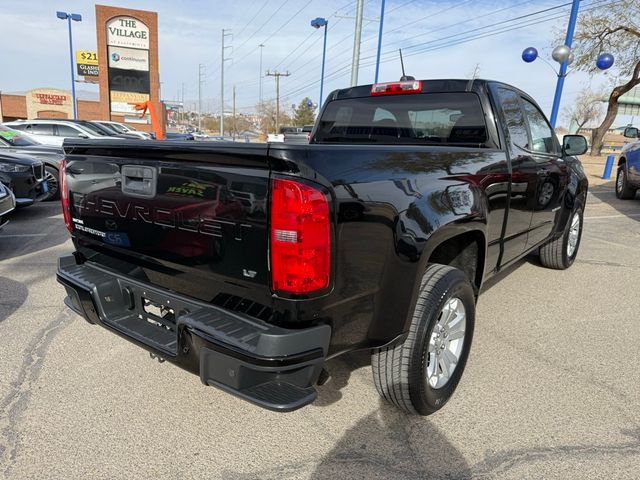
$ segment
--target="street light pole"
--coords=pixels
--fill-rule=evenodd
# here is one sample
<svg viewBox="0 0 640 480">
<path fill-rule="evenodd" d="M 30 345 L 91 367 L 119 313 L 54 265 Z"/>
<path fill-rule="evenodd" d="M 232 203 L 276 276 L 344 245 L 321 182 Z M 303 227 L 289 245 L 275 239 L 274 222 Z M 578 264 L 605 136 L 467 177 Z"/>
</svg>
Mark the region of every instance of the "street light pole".
<svg viewBox="0 0 640 480">
<path fill-rule="evenodd" d="M 262 105 L 263 101 L 263 69 L 262 71 L 263 65 L 263 49 L 265 45 L 264 44 L 260 44 L 259 46 L 260 50 L 260 56 L 259 77 L 259 105 Z"/>
<path fill-rule="evenodd" d="M 364 8 L 364 0 L 357 0 L 356 17 L 353 52 L 351 78 L 351 87 L 356 86 L 358 82 L 358 76 L 360 56 L 361 37 L 363 12 Z"/>
<path fill-rule="evenodd" d="M 382 40 L 383 28 L 384 17 L 385 5 L 385 0 L 381 0 L 381 8 L 379 28 L 378 41 L 376 60 L 375 76 L 374 83 L 378 83 L 380 61 Z"/>
<path fill-rule="evenodd" d="M 559 111 L 564 82 L 567 73 L 567 69 L 569 61 L 566 59 L 561 63 L 556 87 L 550 121 L 552 127 L 555 128 Z M 581 0 L 573 0 L 567 32 L 566 34 L 565 45 L 570 48 L 572 44 L 574 32 L 577 21 L 579 6 Z"/>
<path fill-rule="evenodd" d="M 322 106 L 323 96 L 324 70 L 325 71 L 326 48 L 327 34 L 328 24 L 328 20 L 324 18 L 319 17 L 311 21 L 311 26 L 317 29 L 324 27 L 323 55 L 322 56 L 321 78 L 320 87 L 320 97 L 318 103 L 318 109 L 320 110 Z"/>
<path fill-rule="evenodd" d="M 73 116 L 74 120 L 77 119 L 77 108 L 75 84 L 74 64 L 73 57 L 73 48 L 72 31 L 71 20 L 79 22 L 83 19 L 80 14 L 68 13 L 59 11 L 55 13 L 57 17 L 62 20 L 67 20 L 68 26 L 69 45 L 70 63 L 71 85 L 72 96 L 73 112 Z"/>
</svg>

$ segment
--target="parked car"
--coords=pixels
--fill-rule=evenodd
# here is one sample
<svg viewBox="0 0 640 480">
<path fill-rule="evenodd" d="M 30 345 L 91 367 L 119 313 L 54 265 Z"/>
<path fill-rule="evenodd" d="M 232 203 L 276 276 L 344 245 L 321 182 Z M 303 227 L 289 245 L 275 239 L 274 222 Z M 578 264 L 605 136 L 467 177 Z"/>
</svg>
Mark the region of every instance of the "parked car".
<svg viewBox="0 0 640 480">
<path fill-rule="evenodd" d="M 631 199 L 635 198 L 637 190 L 640 189 L 640 141 L 638 140 L 639 132 L 638 128 L 632 127 L 627 127 L 624 132 L 624 137 L 636 139 L 636 141 L 625 145 L 622 150 L 618 162 L 618 166 L 616 180 L 616 196 L 620 199 Z"/>
<path fill-rule="evenodd" d="M 543 266 L 564 270 L 574 263 L 580 244 L 588 182 L 577 157 L 587 150 L 586 138 L 568 134 L 560 145 L 542 111 L 531 97 L 510 85 L 484 80 L 410 80 L 340 89 L 330 93 L 308 145 L 208 143 L 185 144 L 73 140 L 67 145 L 62 196 L 63 214 L 77 251 L 60 259 L 57 277 L 67 290 L 67 305 L 86 319 L 199 376 L 204 384 L 215 386 L 265 408 L 281 411 L 294 410 L 315 401 L 315 386 L 327 380 L 326 360 L 356 349 L 371 351 L 374 384 L 382 397 L 406 412 L 425 415 L 440 409 L 450 399 L 463 373 L 473 336 L 476 302 L 484 281 L 532 252 L 538 252 Z M 232 194 L 265 192 L 267 216 L 250 216 L 251 202 L 219 197 L 215 212 L 199 210 L 205 190 L 193 185 L 204 181 L 231 187 Z M 113 177 L 98 186 L 82 173 L 85 165 L 104 165 L 114 169 Z M 164 188 L 176 174 L 187 191 L 177 198 Z M 212 249 L 188 256 L 189 246 L 205 238 Z M 108 241 L 117 233 L 117 246 Z"/>
<path fill-rule="evenodd" d="M 152 139 L 151 133 L 136 130 L 128 126 L 128 125 L 117 122 L 112 121 L 94 120 L 93 123 L 96 123 L 108 128 L 112 129 L 116 134 L 126 134 L 138 137 L 141 139 Z"/>
<path fill-rule="evenodd" d="M 10 128 L 4 125 L 0 125 L 0 153 L 5 152 L 26 154 L 43 162 L 45 167 L 45 177 L 49 192 L 49 197 L 45 200 L 55 200 L 59 199 L 59 172 L 60 164 L 64 157 L 64 153 L 61 147 L 55 147 L 43 145 L 38 142 L 30 135 Z"/>
<path fill-rule="evenodd" d="M 49 196 L 47 183 L 43 163 L 29 155 L 4 152 L 0 152 L 0 182 L 12 190 L 15 197 L 16 207 L 28 206 L 45 199 Z"/>
<path fill-rule="evenodd" d="M 170 141 L 190 141 L 195 140 L 195 138 L 193 134 L 189 133 L 180 133 L 166 132 L 165 135 L 165 140 Z"/>
<path fill-rule="evenodd" d="M 97 128 L 93 128 L 70 120 L 57 120 L 35 119 L 33 120 L 24 120 L 5 123 L 10 128 L 24 132 L 34 136 L 42 144 L 61 147 L 65 138 L 102 139 L 118 140 L 118 137 L 112 136 Z"/>
<path fill-rule="evenodd" d="M 310 139 L 311 133 L 313 129 L 313 125 L 306 125 L 295 131 L 286 131 L 284 134 L 284 143 L 308 143 Z"/>
<path fill-rule="evenodd" d="M 11 190 L 0 182 L 0 229 L 2 229 L 8 222 L 7 218 L 8 214 L 12 212 L 15 208 L 15 198 Z"/>
</svg>

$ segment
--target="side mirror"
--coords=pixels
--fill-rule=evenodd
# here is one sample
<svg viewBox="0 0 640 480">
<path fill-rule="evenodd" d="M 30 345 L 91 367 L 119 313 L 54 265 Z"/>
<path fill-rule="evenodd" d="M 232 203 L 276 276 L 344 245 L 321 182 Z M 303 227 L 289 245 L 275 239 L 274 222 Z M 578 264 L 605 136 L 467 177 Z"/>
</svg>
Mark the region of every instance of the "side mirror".
<svg viewBox="0 0 640 480">
<path fill-rule="evenodd" d="M 588 148 L 587 140 L 584 136 L 580 135 L 565 135 L 563 138 L 563 147 L 562 145 L 563 154 L 567 156 L 574 156 L 581 155 L 587 152 Z"/>
<path fill-rule="evenodd" d="M 638 138 L 638 134 L 639 132 L 638 128 L 634 127 L 626 127 L 624 131 L 624 137 L 631 138 Z"/>
</svg>

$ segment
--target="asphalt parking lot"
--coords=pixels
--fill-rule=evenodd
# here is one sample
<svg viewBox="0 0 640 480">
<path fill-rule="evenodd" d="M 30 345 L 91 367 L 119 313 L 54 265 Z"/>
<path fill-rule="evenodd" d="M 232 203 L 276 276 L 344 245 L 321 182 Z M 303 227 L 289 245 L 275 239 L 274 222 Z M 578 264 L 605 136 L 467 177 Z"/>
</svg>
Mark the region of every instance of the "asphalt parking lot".
<svg viewBox="0 0 640 480">
<path fill-rule="evenodd" d="M 570 270 L 561 272 L 540 268 L 535 257 L 527 259 L 489 285 L 479 301 L 478 321 L 468 366 L 455 396 L 443 410 L 428 418 L 409 417 L 381 402 L 374 388 L 366 356 L 352 355 L 329 363 L 333 379 L 321 389 L 316 404 L 285 415 L 265 411 L 200 383 L 198 378 L 170 365 L 151 361 L 147 353 L 68 312 L 54 274 L 57 257 L 71 248 L 57 201 L 17 211 L 0 237 L 0 476 L 8 479 L 75 478 L 133 479 L 142 478 L 298 479 L 577 478 L 640 478 L 640 326 L 638 292 L 640 261 L 640 194 L 635 201 L 617 201 L 611 183 L 592 187 L 585 219 L 585 228 L 578 260 Z"/>
</svg>

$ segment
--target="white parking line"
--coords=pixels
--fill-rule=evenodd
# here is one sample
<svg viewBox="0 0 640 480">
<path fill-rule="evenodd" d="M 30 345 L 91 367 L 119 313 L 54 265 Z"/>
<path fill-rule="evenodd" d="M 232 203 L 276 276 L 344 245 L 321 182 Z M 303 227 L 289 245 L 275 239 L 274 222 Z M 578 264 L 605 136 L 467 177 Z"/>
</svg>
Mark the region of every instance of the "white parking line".
<svg viewBox="0 0 640 480">
<path fill-rule="evenodd" d="M 12 234 L 8 235 L 0 235 L 0 238 L 10 238 L 29 237 L 41 237 L 48 236 L 48 234 Z"/>
<path fill-rule="evenodd" d="M 631 213 L 633 214 L 621 214 L 605 216 L 584 217 L 585 220 L 610 219 L 612 218 L 631 217 L 636 217 L 640 216 L 640 213 L 635 214 Z"/>
</svg>

